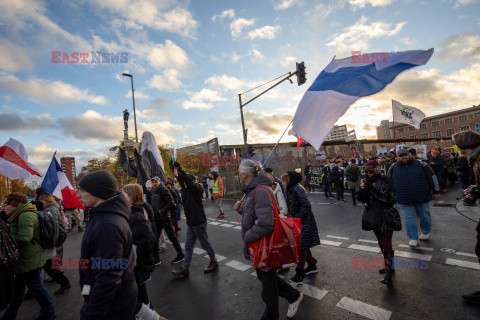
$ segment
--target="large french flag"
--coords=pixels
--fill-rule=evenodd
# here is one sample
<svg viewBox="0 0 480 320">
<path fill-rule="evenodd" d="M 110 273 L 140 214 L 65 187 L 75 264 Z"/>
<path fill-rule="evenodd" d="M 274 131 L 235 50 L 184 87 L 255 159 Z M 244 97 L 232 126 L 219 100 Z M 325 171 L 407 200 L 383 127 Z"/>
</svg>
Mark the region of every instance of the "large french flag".
<svg viewBox="0 0 480 320">
<path fill-rule="evenodd" d="M 85 209 L 77 197 L 76 193 L 55 157 L 53 156 L 52 160 L 42 183 L 41 188 L 59 198 L 63 200 L 64 207 L 68 209 L 73 208 L 78 208 Z"/>
<path fill-rule="evenodd" d="M 41 177 L 42 176 L 37 168 L 32 164 L 28 162 L 28 157 L 27 152 L 23 144 L 19 140 L 11 139 L 4 144 L 4 145 L 0 147 L 0 174 L 5 176 L 13 180 L 24 179 L 34 175 Z"/>
<path fill-rule="evenodd" d="M 433 48 L 428 50 L 414 50 L 390 53 L 374 53 L 367 59 L 361 59 L 357 56 L 341 59 L 334 59 L 319 75 L 304 95 L 296 111 L 293 121 L 292 130 L 318 150 L 333 128 L 338 119 L 342 116 L 355 101 L 363 97 L 375 94 L 382 90 L 388 84 L 393 81 L 398 74 L 413 67 L 423 65 L 427 63 L 434 51 Z M 383 58 L 380 62 L 379 56 Z"/>
</svg>

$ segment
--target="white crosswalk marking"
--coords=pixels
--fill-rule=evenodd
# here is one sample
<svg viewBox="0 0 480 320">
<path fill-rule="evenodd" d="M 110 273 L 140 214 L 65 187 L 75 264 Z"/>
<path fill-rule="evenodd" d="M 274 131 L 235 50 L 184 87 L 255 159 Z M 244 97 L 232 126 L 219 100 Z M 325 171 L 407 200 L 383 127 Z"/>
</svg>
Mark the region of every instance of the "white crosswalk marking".
<svg viewBox="0 0 480 320">
<path fill-rule="evenodd" d="M 336 236 L 330 235 L 325 236 L 328 238 L 330 238 L 344 240 L 349 240 L 349 238 L 347 237 Z"/>
<path fill-rule="evenodd" d="M 478 262 L 473 262 L 461 260 L 447 258 L 446 260 L 446 264 L 457 266 L 480 270 L 480 266 Z"/>
<path fill-rule="evenodd" d="M 467 253 L 461 252 L 456 252 L 455 254 L 457 255 L 471 257 L 476 258 L 478 257 L 474 254 Z"/>
<path fill-rule="evenodd" d="M 235 226 L 234 229 L 241 230 L 241 226 Z"/>
<path fill-rule="evenodd" d="M 251 265 L 248 265 L 235 260 L 231 260 L 224 265 L 226 265 L 233 268 L 241 271 L 245 271 L 252 267 Z"/>
<path fill-rule="evenodd" d="M 434 249 L 432 248 L 424 247 L 420 246 L 418 247 L 414 247 L 411 249 L 416 249 L 428 251 L 434 251 Z M 409 245 L 401 244 L 400 243 L 399 247 L 406 248 L 412 248 Z"/>
<path fill-rule="evenodd" d="M 299 285 L 295 288 L 304 294 L 315 299 L 319 300 L 323 299 L 327 294 L 328 290 L 321 289 L 304 283 L 303 285 Z"/>
<path fill-rule="evenodd" d="M 209 222 L 208 223 L 208 224 L 215 225 L 221 225 L 221 223 L 215 221 L 211 221 Z"/>
<path fill-rule="evenodd" d="M 430 261 L 432 257 L 433 256 L 416 253 L 408 252 L 405 251 L 395 250 L 395 256 L 397 257 L 401 257 L 415 259 Z"/>
<path fill-rule="evenodd" d="M 341 242 L 332 241 L 321 239 L 320 241 L 321 245 L 335 246 L 336 247 L 340 246 L 343 243 Z"/>
<path fill-rule="evenodd" d="M 233 225 L 231 224 L 222 224 L 219 226 L 224 227 L 233 227 Z"/>
<path fill-rule="evenodd" d="M 392 312 L 381 308 L 352 299 L 347 297 L 343 297 L 337 304 L 336 306 L 365 317 L 370 319 L 377 320 L 387 320 L 391 318 Z"/>
<path fill-rule="evenodd" d="M 221 255 L 217 254 L 215 254 L 215 256 L 217 260 L 217 262 L 220 262 L 226 259 L 227 259 L 227 258 Z M 209 259 L 210 257 L 207 255 L 204 256 L 204 257 Z"/>
<path fill-rule="evenodd" d="M 378 244 L 378 243 L 377 241 L 369 240 L 362 239 L 358 239 L 359 242 L 363 242 L 368 243 Z"/>
<path fill-rule="evenodd" d="M 381 252 L 379 248 L 369 246 L 353 244 L 348 247 L 350 249 L 365 251 L 377 253 L 379 253 Z M 397 254 L 397 251 L 396 252 Z"/>
<path fill-rule="evenodd" d="M 195 247 L 194 246 L 193 252 L 196 254 L 202 254 L 206 253 L 206 251 L 202 249 Z"/>
</svg>

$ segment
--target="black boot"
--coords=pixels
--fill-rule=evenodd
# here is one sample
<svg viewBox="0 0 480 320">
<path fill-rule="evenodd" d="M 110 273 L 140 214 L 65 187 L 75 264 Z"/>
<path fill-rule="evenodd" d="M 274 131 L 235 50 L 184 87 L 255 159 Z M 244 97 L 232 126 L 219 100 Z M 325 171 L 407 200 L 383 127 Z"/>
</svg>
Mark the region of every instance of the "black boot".
<svg viewBox="0 0 480 320">
<path fill-rule="evenodd" d="M 296 273 L 294 277 L 289 279 L 289 281 L 295 284 L 303 284 L 303 280 L 305 275 L 305 271 L 301 270 L 297 268 L 296 269 Z"/>
<path fill-rule="evenodd" d="M 385 252 L 384 255 L 384 257 L 388 265 L 388 267 L 385 272 L 385 276 L 383 280 L 381 280 L 381 283 L 385 284 L 390 287 L 391 286 L 393 285 L 392 278 L 392 256 L 392 252 Z"/>
<path fill-rule="evenodd" d="M 396 251 L 392 250 L 391 252 L 392 260 L 392 274 L 396 273 L 395 272 L 394 261 L 394 252 Z M 383 268 L 379 270 L 380 275 L 381 274 L 384 274 L 386 272 L 387 268 Z"/>
</svg>

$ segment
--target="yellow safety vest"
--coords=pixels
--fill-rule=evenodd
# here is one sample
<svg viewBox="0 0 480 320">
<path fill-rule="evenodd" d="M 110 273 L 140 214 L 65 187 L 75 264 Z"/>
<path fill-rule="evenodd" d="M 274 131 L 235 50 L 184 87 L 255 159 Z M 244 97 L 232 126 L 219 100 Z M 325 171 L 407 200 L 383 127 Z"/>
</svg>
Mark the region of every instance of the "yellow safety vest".
<svg viewBox="0 0 480 320">
<path fill-rule="evenodd" d="M 220 192 L 219 186 L 218 183 L 218 178 L 215 182 L 214 180 L 213 186 L 213 190 L 212 193 L 219 194 Z"/>
</svg>

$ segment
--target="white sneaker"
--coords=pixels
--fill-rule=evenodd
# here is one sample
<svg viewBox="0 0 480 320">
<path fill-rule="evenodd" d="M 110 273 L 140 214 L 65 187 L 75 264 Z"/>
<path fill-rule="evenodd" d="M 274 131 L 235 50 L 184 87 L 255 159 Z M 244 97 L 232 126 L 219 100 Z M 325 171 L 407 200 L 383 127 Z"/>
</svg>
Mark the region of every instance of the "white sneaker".
<svg viewBox="0 0 480 320">
<path fill-rule="evenodd" d="M 409 241 L 409 246 L 412 247 L 416 247 L 418 246 L 418 242 L 417 240 L 413 240 L 413 239 Z"/>
<path fill-rule="evenodd" d="M 300 295 L 298 299 L 293 303 L 289 304 L 287 313 L 287 317 L 289 318 L 293 318 L 297 312 L 298 308 L 300 304 L 303 299 L 303 293 L 300 293 Z"/>
<path fill-rule="evenodd" d="M 429 240 L 430 234 L 424 234 L 422 232 L 419 238 L 419 240 L 420 240 L 424 241 Z"/>
</svg>

